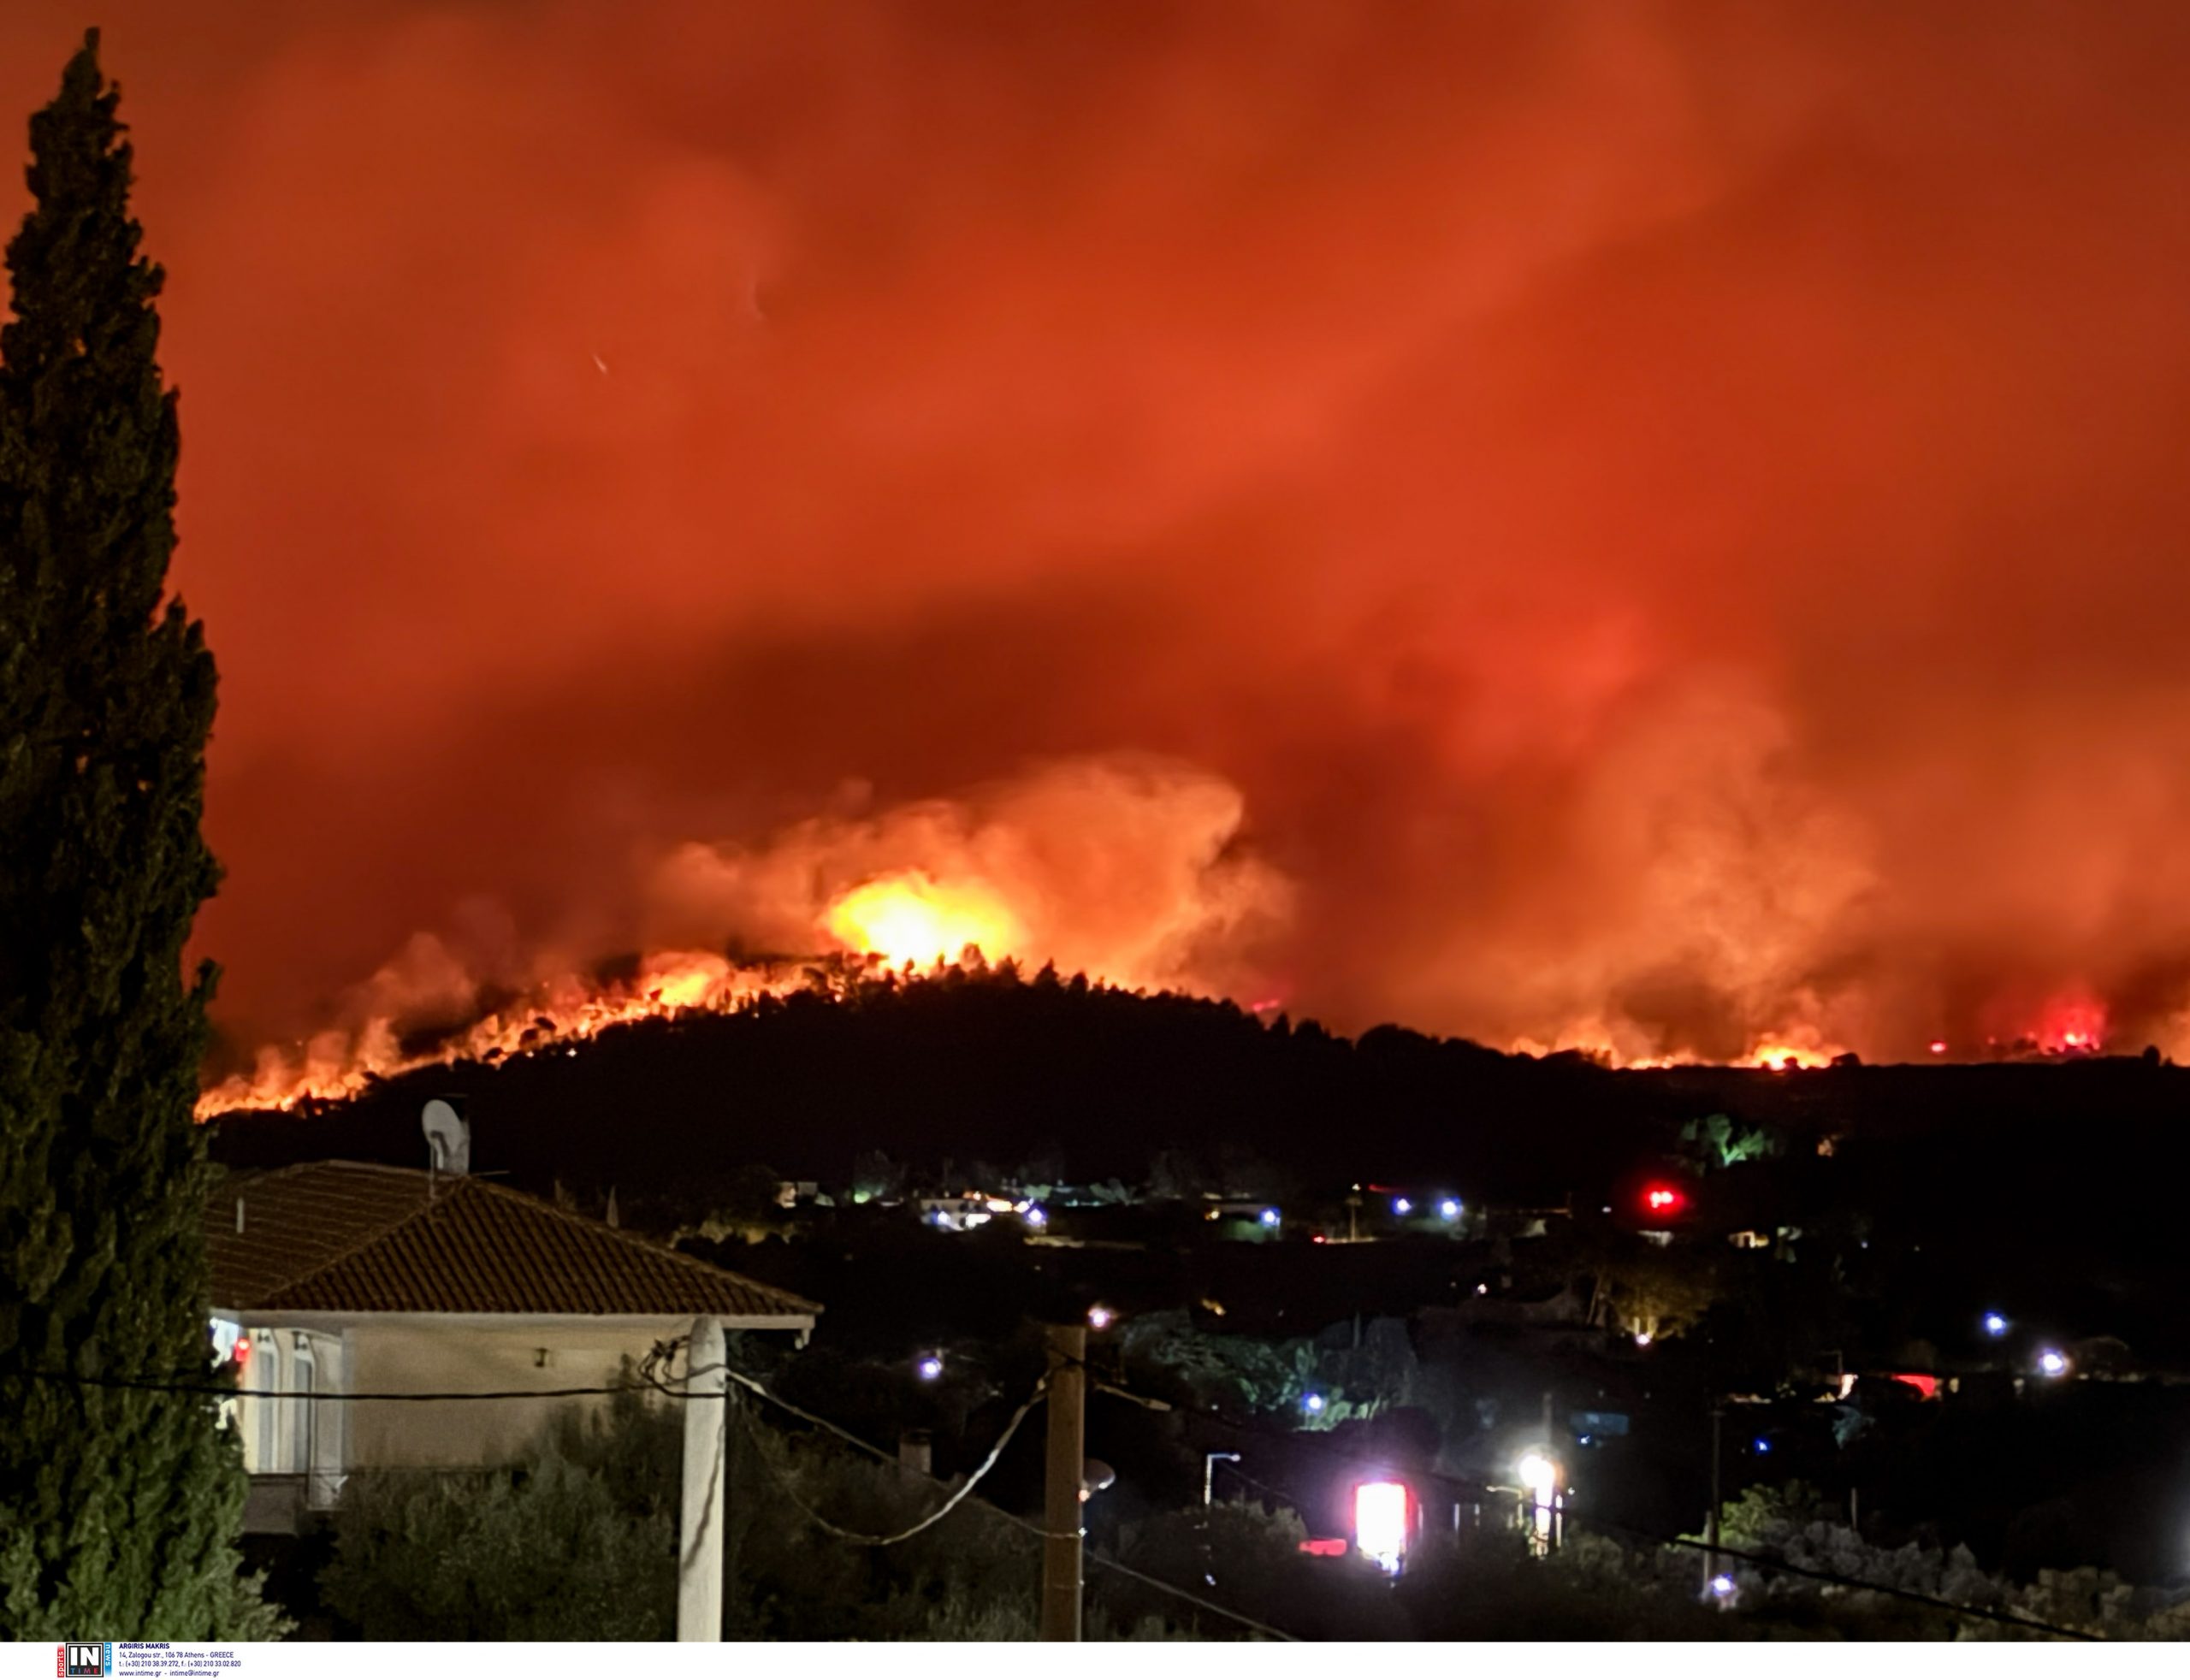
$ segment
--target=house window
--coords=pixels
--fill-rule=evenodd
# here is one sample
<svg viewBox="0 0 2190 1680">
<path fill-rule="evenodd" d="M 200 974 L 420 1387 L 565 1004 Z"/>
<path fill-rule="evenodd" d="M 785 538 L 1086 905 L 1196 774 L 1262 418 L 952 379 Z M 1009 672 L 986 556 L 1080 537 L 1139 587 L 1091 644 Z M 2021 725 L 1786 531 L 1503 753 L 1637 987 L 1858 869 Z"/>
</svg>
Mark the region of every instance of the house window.
<svg viewBox="0 0 2190 1680">
<path fill-rule="evenodd" d="M 275 1333 L 263 1329 L 253 1335 L 255 1349 L 260 1350 L 252 1366 L 254 1389 L 259 1391 L 252 1404 L 255 1415 L 255 1450 L 252 1468 L 257 1473 L 268 1473 L 276 1470 L 279 1443 L 279 1402 L 273 1394 L 280 1387 L 281 1351 Z"/>
<path fill-rule="evenodd" d="M 299 1398 L 288 1402 L 292 1428 L 289 1471 L 299 1474 L 308 1472 L 313 1466 L 315 1438 L 319 1408 L 317 1401 Z M 316 1392 L 316 1358 L 309 1340 L 299 1334 L 292 1367 L 294 1373 L 290 1387 L 299 1398 Z"/>
</svg>

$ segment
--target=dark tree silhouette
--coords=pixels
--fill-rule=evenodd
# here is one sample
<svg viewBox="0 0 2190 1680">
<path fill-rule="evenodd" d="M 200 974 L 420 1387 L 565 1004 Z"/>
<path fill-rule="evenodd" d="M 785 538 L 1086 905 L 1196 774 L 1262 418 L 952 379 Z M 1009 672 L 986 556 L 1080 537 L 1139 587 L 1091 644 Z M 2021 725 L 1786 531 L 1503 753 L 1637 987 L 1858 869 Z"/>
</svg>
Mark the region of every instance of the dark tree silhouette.
<svg viewBox="0 0 2190 1680">
<path fill-rule="evenodd" d="M 104 1630 L 174 1641 L 263 1634 L 270 1619 L 238 1575 L 234 1541 L 245 1488 L 236 1447 L 204 1399 L 100 1386 L 111 1379 L 208 1375 L 201 1144 L 191 1119 L 210 970 L 184 984 L 182 947 L 218 873 L 200 835 L 204 752 L 215 709 L 215 670 L 198 626 L 166 595 L 178 444 L 176 407 L 156 361 L 161 271 L 142 256 L 128 204 L 133 163 L 92 33 L 66 68 L 59 97 L 31 121 L 33 210 L 7 249 L 15 318 L 0 334 L 0 1637 L 55 1638 Z"/>
</svg>

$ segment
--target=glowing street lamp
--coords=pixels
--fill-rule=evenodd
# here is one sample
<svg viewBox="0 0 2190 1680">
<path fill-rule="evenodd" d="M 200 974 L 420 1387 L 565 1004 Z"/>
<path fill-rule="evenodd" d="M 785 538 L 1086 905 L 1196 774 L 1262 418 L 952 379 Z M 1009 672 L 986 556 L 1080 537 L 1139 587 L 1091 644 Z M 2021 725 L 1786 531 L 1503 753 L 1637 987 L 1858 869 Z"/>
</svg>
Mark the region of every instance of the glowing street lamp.
<svg viewBox="0 0 2190 1680">
<path fill-rule="evenodd" d="M 1305 1411 L 1312 1415 L 1320 1415 L 1325 1411 L 1327 1403 L 1324 1396 L 1319 1393 L 1311 1392 L 1305 1395 L 1302 1403 Z"/>
<path fill-rule="evenodd" d="M 1098 1304 L 1090 1308 L 1086 1316 L 1088 1324 L 1091 1328 L 1098 1331 L 1108 1329 L 1116 1321 L 1116 1315 L 1113 1310 Z"/>
<path fill-rule="evenodd" d="M 1397 1575 L 1403 1565 L 1411 1529 L 1409 1491 L 1403 1482 L 1379 1481 L 1357 1484 L 1354 1497 L 1355 1549 L 1362 1555 L 1374 1559 L 1387 1573 Z"/>
<path fill-rule="evenodd" d="M 2037 1364 L 2039 1372 L 2049 1378 L 2057 1378 L 2066 1374 L 2069 1368 L 2069 1362 L 2066 1356 L 2056 1349 L 2047 1348 L 2039 1354 Z"/>
<path fill-rule="evenodd" d="M 1440 1203 L 1438 1211 L 1440 1218 L 1447 1222 L 1457 1221 L 1462 1211 L 1462 1204 L 1458 1199 L 1447 1198 Z"/>
<path fill-rule="evenodd" d="M 2004 1336 L 2009 1327 L 2009 1322 L 1998 1311 L 1991 1311 L 1985 1314 L 1981 1322 L 1983 1330 L 1987 1336 L 1997 1339 Z"/>
<path fill-rule="evenodd" d="M 916 1374 L 923 1381 L 934 1381 L 940 1377 L 944 1369 L 943 1361 L 938 1355 L 930 1354 L 921 1358 L 916 1366 Z"/>
<path fill-rule="evenodd" d="M 1412 1213 L 1413 1207 L 1412 1201 L 1406 1197 L 1402 1196 L 1393 1198 L 1392 1210 L 1394 1215 L 1403 1217 Z"/>
<path fill-rule="evenodd" d="M 1548 1507 L 1555 1494 L 1558 1478 L 1558 1467 L 1555 1461 L 1544 1452 L 1532 1449 L 1522 1457 L 1516 1467 L 1521 1481 L 1540 1506 Z"/>
<path fill-rule="evenodd" d="M 1516 1466 L 1517 1473 L 1530 1500 L 1531 1548 L 1539 1553 L 1548 1552 L 1554 1540 L 1556 1514 L 1562 1502 L 1560 1496 L 1560 1466 L 1548 1452 L 1533 1448 L 1524 1453 Z"/>
<path fill-rule="evenodd" d="M 1274 1207 L 1263 1209 L 1258 1217 L 1260 1224 L 1266 1227 L 1274 1228 L 1277 1227 L 1281 1221 L 1280 1210 Z"/>
</svg>

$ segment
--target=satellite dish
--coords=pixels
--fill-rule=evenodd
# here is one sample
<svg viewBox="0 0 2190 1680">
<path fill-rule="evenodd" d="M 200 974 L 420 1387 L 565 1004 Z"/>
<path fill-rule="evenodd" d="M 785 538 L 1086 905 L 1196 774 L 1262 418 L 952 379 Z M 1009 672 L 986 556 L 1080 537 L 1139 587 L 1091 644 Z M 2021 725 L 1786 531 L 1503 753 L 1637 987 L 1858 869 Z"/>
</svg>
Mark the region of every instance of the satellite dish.
<svg viewBox="0 0 2190 1680">
<path fill-rule="evenodd" d="M 459 1107 L 462 1098 L 434 1098 L 425 1103 L 420 1124 L 429 1148 L 430 1165 L 435 1173 L 459 1175 L 468 1174 L 471 1139 L 469 1127 Z"/>
</svg>

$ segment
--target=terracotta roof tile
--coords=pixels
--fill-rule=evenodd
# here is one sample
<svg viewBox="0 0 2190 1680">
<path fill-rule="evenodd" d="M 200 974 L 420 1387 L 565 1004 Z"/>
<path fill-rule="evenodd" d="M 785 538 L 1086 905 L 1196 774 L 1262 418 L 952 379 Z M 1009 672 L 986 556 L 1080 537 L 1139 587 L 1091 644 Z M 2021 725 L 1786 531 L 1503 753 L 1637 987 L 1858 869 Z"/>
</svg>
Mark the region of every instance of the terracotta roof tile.
<svg viewBox="0 0 2190 1680">
<path fill-rule="evenodd" d="M 228 1180 L 208 1203 L 207 1229 L 216 1306 L 237 1312 L 297 1311 L 658 1316 L 710 1313 L 726 1317 L 778 1317 L 808 1324 L 820 1308 L 804 1299 L 479 1178 L 343 1162 L 321 1162 Z M 234 1206 L 240 1199 L 245 1211 L 239 1233 Z"/>
</svg>

